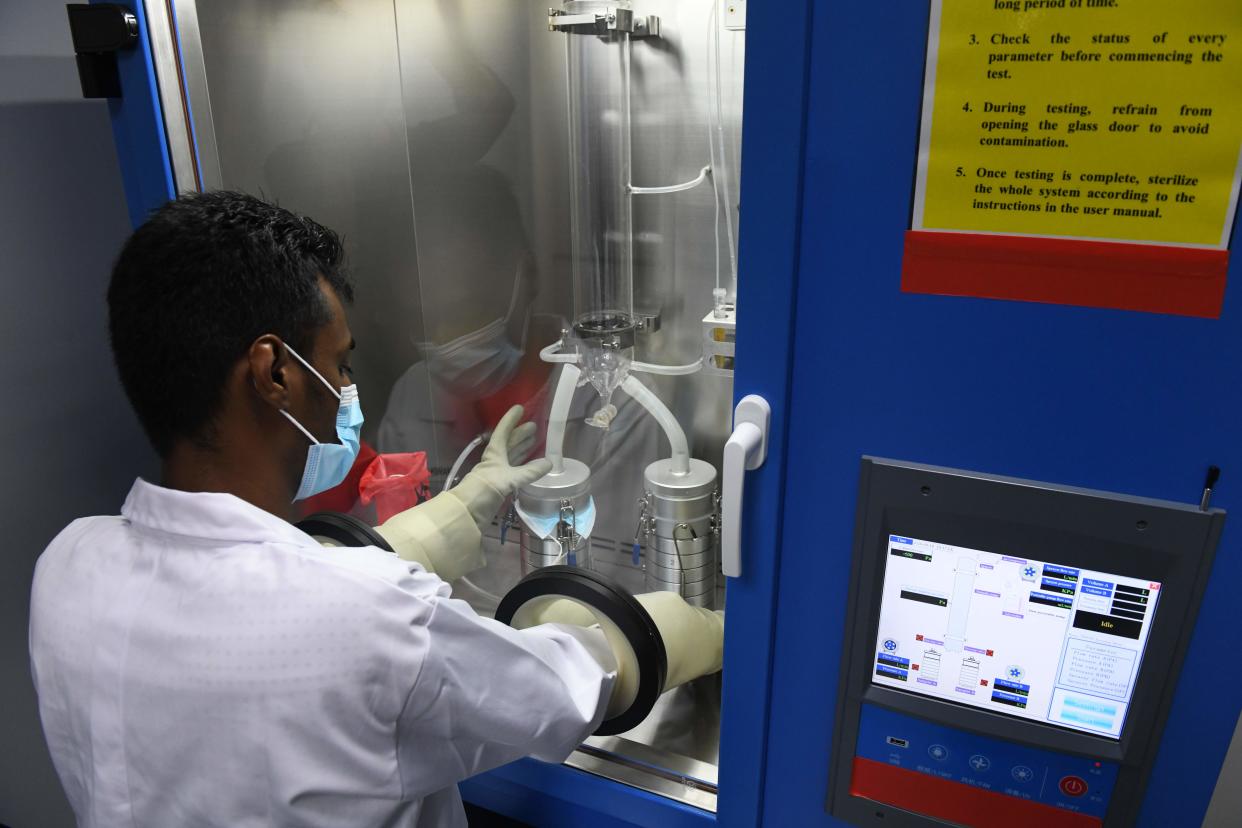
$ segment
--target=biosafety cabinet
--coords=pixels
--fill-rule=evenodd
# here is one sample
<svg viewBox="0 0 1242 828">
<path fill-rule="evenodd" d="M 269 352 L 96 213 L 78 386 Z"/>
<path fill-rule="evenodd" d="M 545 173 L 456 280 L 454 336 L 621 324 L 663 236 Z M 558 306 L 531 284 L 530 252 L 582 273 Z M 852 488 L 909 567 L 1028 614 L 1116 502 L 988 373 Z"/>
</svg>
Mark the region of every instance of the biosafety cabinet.
<svg viewBox="0 0 1242 828">
<path fill-rule="evenodd" d="M 374 456 L 407 458 L 410 489 L 354 482 L 322 506 L 369 523 L 455 482 L 476 460 L 483 433 L 513 403 L 523 403 L 555 472 L 507 504 L 486 538 L 487 565 L 453 583 L 454 593 L 487 615 L 517 583 L 550 567 L 578 567 L 633 593 L 672 591 L 726 615 L 724 671 L 656 698 L 636 725 L 591 737 L 563 766 L 523 760 L 463 783 L 463 797 L 485 808 L 537 825 L 1197 825 L 1215 787 L 1241 704 L 1234 632 L 1242 554 L 1227 516 L 1238 504 L 1242 347 L 1230 211 L 1224 243 L 1115 268 L 1112 286 L 1057 297 L 1039 293 L 1095 254 L 1045 238 L 1082 234 L 979 231 L 973 254 L 943 251 L 964 240 L 916 235 L 938 222 L 934 92 L 944 103 L 953 74 L 940 44 L 965 0 L 905 4 L 572 0 L 552 7 L 514 0 L 171 1 L 70 7 L 84 91 L 108 99 L 133 222 L 179 191 L 243 189 L 302 212 L 344 234 L 358 302 L 350 313 Z M 1238 12 L 1207 0 L 1197 20 L 1215 32 L 1236 31 Z M 1196 301 L 1161 307 L 1174 272 Z M 1011 31 L 1018 17 L 986 18 L 983 33 Z M 1006 4 L 987 5 L 1021 18 L 1022 26 L 1049 22 Z M 1167 27 L 1162 21 L 1114 17 L 1122 28 Z M 931 289 L 911 268 L 942 262 Z"/>
</svg>

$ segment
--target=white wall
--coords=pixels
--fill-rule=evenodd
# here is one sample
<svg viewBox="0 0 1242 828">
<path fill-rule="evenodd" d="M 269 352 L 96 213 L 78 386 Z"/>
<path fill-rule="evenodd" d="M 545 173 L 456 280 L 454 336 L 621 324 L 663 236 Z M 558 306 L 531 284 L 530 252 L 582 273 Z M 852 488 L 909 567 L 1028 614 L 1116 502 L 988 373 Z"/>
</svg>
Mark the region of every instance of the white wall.
<svg viewBox="0 0 1242 828">
<path fill-rule="evenodd" d="M 0 556 L 0 797 L 0 825 L 22 828 L 69 826 L 74 822 L 44 747 L 29 670 L 27 631 L 30 581 L 35 560 L 49 540 L 76 515 L 116 513 L 135 474 L 150 474 L 156 465 L 120 390 L 107 345 L 105 293 L 110 264 L 129 229 L 106 103 L 81 99 L 63 3 L 46 0 L 0 0 L 0 285 L 0 351 L 6 355 L 4 406 L 0 406 L 0 521 L 7 542 Z"/>
</svg>

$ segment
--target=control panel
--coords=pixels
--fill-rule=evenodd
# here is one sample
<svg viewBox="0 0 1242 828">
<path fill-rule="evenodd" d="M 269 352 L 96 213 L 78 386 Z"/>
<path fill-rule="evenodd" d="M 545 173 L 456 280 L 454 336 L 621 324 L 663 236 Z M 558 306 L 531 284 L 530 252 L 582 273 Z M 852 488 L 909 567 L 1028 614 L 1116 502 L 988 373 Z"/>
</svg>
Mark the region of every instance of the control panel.
<svg viewBox="0 0 1242 828">
<path fill-rule="evenodd" d="M 1022 825 L 1075 828 L 1102 825 L 1117 775 L 1117 764 L 1098 759 L 1075 757 L 969 733 L 871 705 L 863 705 L 850 784 L 850 794 L 958 824 L 971 826 Z"/>
<path fill-rule="evenodd" d="M 1219 509 L 877 458 L 863 458 L 846 629 L 826 809 L 851 824 L 904 828 L 947 825 L 1018 828 L 1118 828 L 1135 822 L 1225 517 Z"/>
</svg>

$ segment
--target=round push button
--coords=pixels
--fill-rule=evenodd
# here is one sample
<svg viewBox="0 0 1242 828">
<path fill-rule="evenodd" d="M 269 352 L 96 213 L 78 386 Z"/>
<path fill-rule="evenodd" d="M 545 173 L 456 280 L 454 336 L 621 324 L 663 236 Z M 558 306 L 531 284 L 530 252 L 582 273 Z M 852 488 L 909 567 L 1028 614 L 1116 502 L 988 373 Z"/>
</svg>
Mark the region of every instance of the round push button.
<svg viewBox="0 0 1242 828">
<path fill-rule="evenodd" d="M 1087 782 L 1079 776 L 1069 775 L 1062 778 L 1059 783 L 1059 788 L 1061 792 L 1067 796 L 1074 797 L 1078 797 L 1082 796 L 1087 792 L 1088 788 Z"/>
</svg>

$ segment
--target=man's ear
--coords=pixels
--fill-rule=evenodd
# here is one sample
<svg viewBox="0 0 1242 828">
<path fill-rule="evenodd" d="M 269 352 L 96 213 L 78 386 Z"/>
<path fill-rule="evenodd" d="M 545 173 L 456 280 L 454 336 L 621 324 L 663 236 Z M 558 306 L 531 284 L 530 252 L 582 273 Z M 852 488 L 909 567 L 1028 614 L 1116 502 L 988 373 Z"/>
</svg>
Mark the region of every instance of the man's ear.
<svg viewBox="0 0 1242 828">
<path fill-rule="evenodd" d="M 247 352 L 249 378 L 260 398 L 279 411 L 289 408 L 291 396 L 289 384 L 291 361 L 288 350 L 276 335 L 266 334 L 254 340 Z"/>
</svg>

